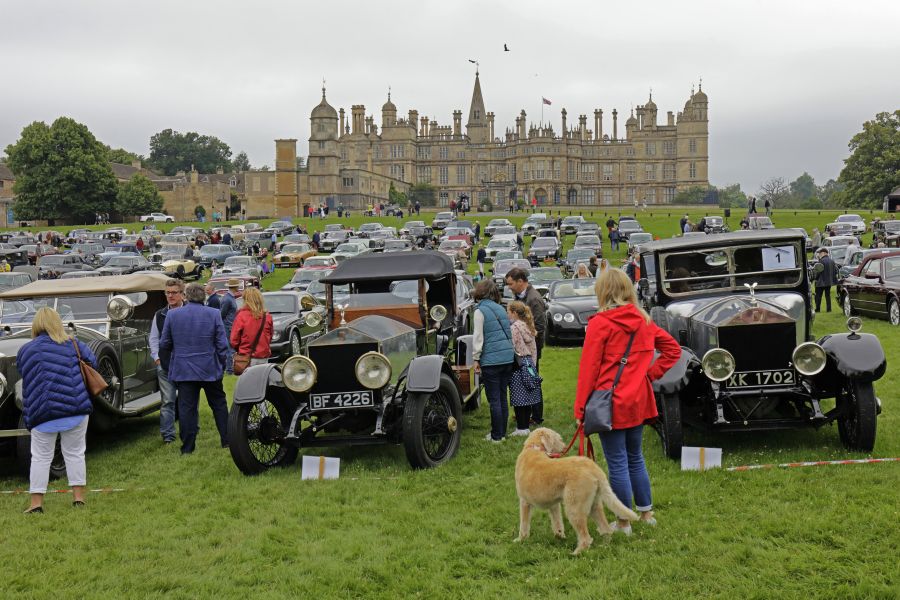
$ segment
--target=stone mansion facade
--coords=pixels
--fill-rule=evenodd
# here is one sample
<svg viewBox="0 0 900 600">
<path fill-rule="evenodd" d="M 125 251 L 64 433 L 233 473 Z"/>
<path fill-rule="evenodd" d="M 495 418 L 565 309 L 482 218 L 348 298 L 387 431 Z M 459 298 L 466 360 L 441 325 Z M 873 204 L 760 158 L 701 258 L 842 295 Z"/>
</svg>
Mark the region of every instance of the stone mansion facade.
<svg viewBox="0 0 900 600">
<path fill-rule="evenodd" d="M 377 202 L 386 202 L 390 185 L 404 193 L 414 184 L 427 183 L 437 188 L 439 207 L 465 193 L 474 207 L 490 203 L 495 209 L 506 209 L 512 200 L 529 204 L 535 199 L 538 206 L 593 206 L 671 203 L 678 191 L 708 184 L 708 98 L 701 88 L 690 96 L 680 113 L 667 112 L 661 124 L 652 94 L 647 103 L 636 107 L 620 128 L 618 110 L 594 109 L 592 129 L 585 113 L 569 121 L 566 109 L 561 109 L 561 128 L 558 134 L 552 125 L 529 123 L 524 109 L 502 135 L 495 132 L 495 114 L 485 109 L 478 72 L 464 130 L 461 109 L 453 112 L 451 124 L 443 125 L 413 109 L 401 118 L 390 97 L 382 107 L 380 127 L 362 105 L 352 105 L 348 115 L 342 107 L 338 112 L 327 102 L 323 86 L 321 102 L 312 110 L 308 157 L 303 168 L 297 168 L 297 139 L 276 140 L 275 170 L 243 172 L 244 207 L 247 215 L 276 216 L 301 214 L 306 206 L 342 206 L 358 209 Z"/>
</svg>

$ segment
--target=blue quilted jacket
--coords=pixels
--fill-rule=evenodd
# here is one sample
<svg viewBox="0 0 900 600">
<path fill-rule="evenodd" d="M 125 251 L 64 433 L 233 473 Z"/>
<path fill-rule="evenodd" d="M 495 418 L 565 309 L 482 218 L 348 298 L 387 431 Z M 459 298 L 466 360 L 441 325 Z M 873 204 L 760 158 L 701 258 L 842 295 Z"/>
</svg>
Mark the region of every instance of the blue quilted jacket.
<svg viewBox="0 0 900 600">
<path fill-rule="evenodd" d="M 45 332 L 22 346 L 17 353 L 17 368 L 22 378 L 24 416 L 26 428 L 30 430 L 37 425 L 49 421 L 66 417 L 91 414 L 92 402 L 84 384 L 74 346 L 70 340 L 62 344 L 55 343 Z M 78 345 L 82 358 L 94 366 L 97 360 L 90 349 L 79 340 Z"/>
</svg>

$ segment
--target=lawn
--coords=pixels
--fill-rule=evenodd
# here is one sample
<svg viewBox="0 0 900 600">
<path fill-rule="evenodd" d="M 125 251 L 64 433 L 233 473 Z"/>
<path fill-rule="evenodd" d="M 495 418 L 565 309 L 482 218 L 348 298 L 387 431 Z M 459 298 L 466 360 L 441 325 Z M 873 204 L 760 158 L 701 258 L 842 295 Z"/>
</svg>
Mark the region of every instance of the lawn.
<svg viewBox="0 0 900 600">
<path fill-rule="evenodd" d="M 567 540 L 552 538 L 546 513 L 536 513 L 529 541 L 513 544 L 519 518 L 512 470 L 521 445 L 515 438 L 494 446 L 481 440 L 490 425 L 486 406 L 465 416 L 462 446 L 455 460 L 434 471 L 410 471 L 401 447 L 325 449 L 325 454 L 342 458 L 340 480 L 323 482 L 301 481 L 299 465 L 251 478 L 242 476 L 218 444 L 210 412 L 203 407 L 198 452 L 187 458 L 160 442 L 156 415 L 124 424 L 112 434 L 90 438 L 88 460 L 90 487 L 123 489 L 118 492 L 90 494 L 85 510 L 72 510 L 68 494 L 49 494 L 44 515 L 23 516 L 26 495 L 0 495 L 0 542 L 3 548 L 3 597 L 168 598 L 300 597 L 305 598 L 499 597 L 584 598 L 896 598 L 900 593 L 900 531 L 900 463 L 726 472 L 683 473 L 675 462 L 664 458 L 654 431 L 645 431 L 645 447 L 659 527 L 635 527 L 635 536 L 605 541 L 596 535 L 593 549 L 577 557 L 570 556 L 576 540 L 567 522 Z M 842 448 L 835 426 L 823 430 L 739 435 L 687 435 L 689 444 L 722 447 L 725 466 L 866 457 Z M 883 403 L 874 457 L 900 457 L 900 419 L 897 402 L 900 378 L 892 360 L 900 355 L 900 335 L 887 322 L 864 319 L 864 329 L 879 336 L 889 357 L 888 373 L 875 387 Z M 543 362 L 547 425 L 568 436 L 573 432 L 571 407 L 577 375 L 579 347 L 547 348 Z M 664 237 L 675 234 L 680 210 L 638 214 L 646 229 Z M 835 213 L 775 213 L 778 226 L 823 227 Z M 815 335 L 844 330 L 844 317 L 838 312 L 816 316 Z M 28 487 L 5 460 L 0 461 L 0 491 Z M 265 289 L 275 289 L 291 275 L 288 268 L 265 279 Z M 354 225 L 371 220 L 353 216 Z"/>
</svg>

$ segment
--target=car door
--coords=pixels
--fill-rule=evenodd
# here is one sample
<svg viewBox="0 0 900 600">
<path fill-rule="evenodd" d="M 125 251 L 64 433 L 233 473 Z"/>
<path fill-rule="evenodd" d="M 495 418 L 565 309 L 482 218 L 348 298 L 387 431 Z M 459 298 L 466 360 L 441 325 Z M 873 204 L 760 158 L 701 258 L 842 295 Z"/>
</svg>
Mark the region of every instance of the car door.
<svg viewBox="0 0 900 600">
<path fill-rule="evenodd" d="M 873 258 L 864 265 L 860 274 L 858 297 L 858 306 L 857 310 L 862 314 L 883 318 L 886 314 L 886 308 L 884 300 L 883 286 L 881 284 L 882 278 L 882 274 L 881 270 L 883 262 L 881 258 Z"/>
</svg>

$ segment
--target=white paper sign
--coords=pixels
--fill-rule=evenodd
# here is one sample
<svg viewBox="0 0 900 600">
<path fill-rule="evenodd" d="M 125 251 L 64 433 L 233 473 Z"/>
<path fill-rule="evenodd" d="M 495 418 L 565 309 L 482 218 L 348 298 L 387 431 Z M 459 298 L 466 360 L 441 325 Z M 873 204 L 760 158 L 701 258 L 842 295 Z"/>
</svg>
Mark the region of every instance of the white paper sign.
<svg viewBox="0 0 900 600">
<path fill-rule="evenodd" d="M 789 246 L 765 247 L 762 248 L 762 267 L 764 271 L 796 268 L 796 262 L 794 246 L 788 245 Z"/>
<path fill-rule="evenodd" d="M 687 447 L 682 447 L 681 466 L 682 470 L 697 470 L 702 471 L 714 468 L 721 468 L 722 448 Z"/>
<path fill-rule="evenodd" d="M 319 456 L 312 456 L 302 455 L 301 476 L 301 480 L 306 480 L 311 479 L 315 480 L 319 479 L 338 479 L 340 470 L 340 458 Z"/>
</svg>

